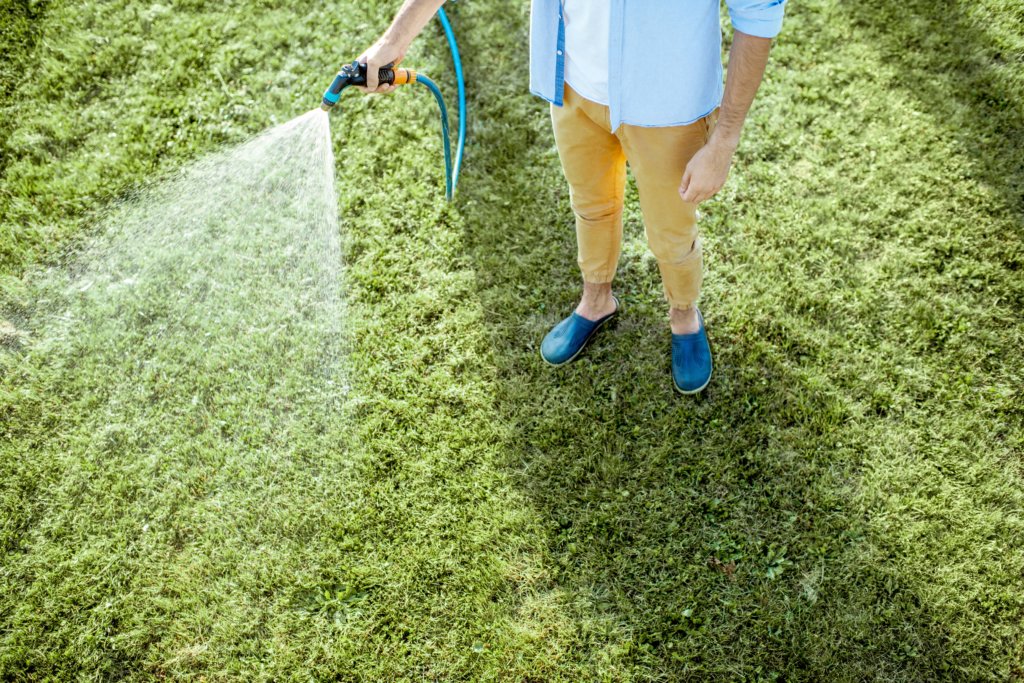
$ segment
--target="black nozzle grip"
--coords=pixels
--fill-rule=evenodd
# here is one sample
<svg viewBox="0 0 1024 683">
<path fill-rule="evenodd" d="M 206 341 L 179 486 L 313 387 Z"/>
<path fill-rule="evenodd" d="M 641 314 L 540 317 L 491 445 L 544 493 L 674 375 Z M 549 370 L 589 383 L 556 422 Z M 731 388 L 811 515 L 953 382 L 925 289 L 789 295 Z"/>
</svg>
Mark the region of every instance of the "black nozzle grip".
<svg viewBox="0 0 1024 683">
<path fill-rule="evenodd" d="M 348 84 L 356 86 L 366 86 L 367 65 L 354 62 L 342 68 L 342 73 L 346 75 Z M 378 69 L 378 78 L 379 84 L 393 84 L 395 77 L 395 71 L 392 64 Z"/>
</svg>

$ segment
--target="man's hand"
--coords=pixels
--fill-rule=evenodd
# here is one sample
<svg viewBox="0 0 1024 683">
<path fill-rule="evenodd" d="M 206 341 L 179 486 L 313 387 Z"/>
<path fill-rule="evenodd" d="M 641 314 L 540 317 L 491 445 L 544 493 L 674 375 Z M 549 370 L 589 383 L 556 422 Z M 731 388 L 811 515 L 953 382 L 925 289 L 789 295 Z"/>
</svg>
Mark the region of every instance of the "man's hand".
<svg viewBox="0 0 1024 683">
<path fill-rule="evenodd" d="M 396 86 L 392 84 L 378 84 L 379 69 L 386 67 L 396 67 L 405 56 L 408 46 L 392 43 L 387 36 L 383 36 L 357 58 L 358 62 L 367 66 L 367 72 L 366 77 L 367 85 L 358 89 L 365 93 L 386 93 L 394 90 Z"/>
<path fill-rule="evenodd" d="M 384 93 L 392 91 L 396 86 L 387 84 L 381 85 L 378 80 L 379 68 L 397 66 L 404 57 L 411 43 L 431 18 L 443 4 L 445 0 L 405 0 L 386 32 L 368 49 L 356 61 L 367 66 L 367 85 L 358 89 L 365 93 Z"/>
<path fill-rule="evenodd" d="M 736 145 L 716 138 L 713 134 L 711 140 L 692 157 L 685 170 L 679 189 L 679 194 L 684 201 L 696 204 L 711 198 L 721 190 L 727 179 Z"/>
<path fill-rule="evenodd" d="M 771 40 L 735 31 L 729 61 L 724 96 L 714 129 L 706 145 L 695 154 L 687 165 L 679 189 L 680 195 L 685 202 L 698 203 L 713 197 L 723 186 L 727 178 L 734 153 L 739 143 L 741 130 L 746 116 L 761 82 L 771 48 Z"/>
</svg>

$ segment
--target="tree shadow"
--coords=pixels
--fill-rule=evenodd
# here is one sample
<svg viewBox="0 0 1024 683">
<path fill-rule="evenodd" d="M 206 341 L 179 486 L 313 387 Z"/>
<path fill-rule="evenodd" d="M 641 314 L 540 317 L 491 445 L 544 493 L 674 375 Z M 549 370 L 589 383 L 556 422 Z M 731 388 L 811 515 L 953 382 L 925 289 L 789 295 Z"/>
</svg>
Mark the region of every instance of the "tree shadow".
<svg viewBox="0 0 1024 683">
<path fill-rule="evenodd" d="M 7 110 L 18 87 L 28 75 L 31 55 L 40 33 L 47 6 L 46 2 L 30 2 L 26 0 L 4 0 L 0 5 L 0 25 L 4 26 L 0 34 L 0 111 Z M 0 153 L 0 178 L 3 177 L 10 158 L 5 149 L 7 141 L 16 124 L 16 116 L 6 115 L 0 118 L 0 150 L 6 153 Z"/>
<path fill-rule="evenodd" d="M 624 317 L 571 366 L 554 370 L 541 363 L 537 349 L 544 332 L 572 306 L 577 287 L 571 224 L 564 219 L 542 220 L 554 211 L 569 215 L 567 197 L 550 188 L 524 203 L 500 205 L 479 181 L 466 184 L 466 237 L 497 370 L 495 411 L 506 430 L 501 449 L 512 477 L 546 523 L 553 589 L 564 591 L 564 608 L 578 628 L 577 644 L 583 661 L 607 661 L 627 679 L 679 680 L 687 676 L 824 675 L 837 661 L 846 663 L 848 678 L 889 677 L 906 665 L 900 650 L 908 639 L 930 656 L 919 673 L 943 671 L 946 636 L 927 627 L 935 620 L 895 572 L 885 572 L 859 559 L 867 522 L 850 502 L 850 488 L 863 446 L 846 427 L 851 415 L 830 388 L 814 381 L 815 368 L 800 368 L 801 342 L 767 320 L 750 329 L 721 312 L 708 318 L 717 362 L 715 380 L 704 395 L 694 398 L 676 396 L 669 381 L 668 337 L 657 293 L 643 293 L 646 281 L 657 282 L 657 273 L 640 259 L 624 262 L 619 284 L 626 294 Z M 530 197 L 531 189 L 515 178 L 517 160 L 476 161 L 514 197 Z M 818 638 L 836 623 L 834 609 L 846 612 L 848 631 Z M 857 589 L 848 591 L 841 581 L 856 573 Z M 492 142 L 481 134 L 475 145 Z M 914 634 L 896 632 L 899 623 Z M 565 267 L 552 271 L 553 259 Z"/>
<path fill-rule="evenodd" d="M 959 154 L 975 163 L 954 171 L 977 179 L 996 192 L 1000 206 L 992 208 L 994 216 L 1004 212 L 1016 218 L 1018 227 L 1024 212 L 1024 54 L 992 32 L 959 3 L 936 3 L 925 0 L 898 2 L 891 0 L 871 0 L 864 2 L 837 4 L 859 36 L 880 52 L 883 62 L 899 66 L 893 83 L 924 111 L 942 124 L 955 141 Z M 1019 244 L 1023 235 L 1019 232 L 1001 235 L 993 246 L 976 255 L 1000 262 L 1012 270 L 1019 270 L 1021 254 L 1006 250 L 1008 240 Z M 1024 22 L 1024 12 L 1016 11 Z"/>
<path fill-rule="evenodd" d="M 1020 210 L 1024 205 L 1024 103 L 1015 89 L 1023 86 L 1019 70 L 1024 62 L 1024 54 L 1006 54 L 1007 47 L 991 36 L 956 3 L 939 4 L 918 0 L 909 3 L 890 0 L 873 0 L 865 3 L 843 3 L 839 6 L 849 15 L 853 26 L 863 31 L 887 62 L 900 64 L 900 76 L 896 82 L 938 119 L 943 120 L 959 139 L 964 152 L 985 163 L 979 170 L 986 181 L 1003 192 L 1009 205 Z M 911 28 L 894 32 L 893 25 Z"/>
</svg>

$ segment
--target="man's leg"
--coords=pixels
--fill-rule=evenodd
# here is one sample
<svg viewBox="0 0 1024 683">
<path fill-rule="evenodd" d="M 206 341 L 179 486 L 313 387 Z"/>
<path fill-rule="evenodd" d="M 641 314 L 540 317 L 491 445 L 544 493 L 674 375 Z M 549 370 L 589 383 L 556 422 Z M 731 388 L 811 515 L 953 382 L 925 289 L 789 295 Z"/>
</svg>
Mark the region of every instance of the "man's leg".
<svg viewBox="0 0 1024 683">
<path fill-rule="evenodd" d="M 659 265 L 666 297 L 670 307 L 670 323 L 674 334 L 696 333 L 700 325 L 695 307 L 702 280 L 702 256 L 696 221 L 696 206 L 681 199 L 678 191 L 681 179 L 689 160 L 706 142 L 714 114 L 694 123 L 683 126 L 649 128 L 623 125 L 618 134 L 636 179 L 648 243 Z"/>
<path fill-rule="evenodd" d="M 615 274 L 621 248 L 623 195 L 625 182 L 626 161 L 618 138 L 610 132 L 608 107 L 584 99 L 566 85 L 563 107 L 550 107 L 555 138 L 564 173 L 570 187 L 571 202 L 576 219 L 578 262 L 584 281 L 584 291 L 576 312 L 587 319 L 596 320 L 612 312 L 616 308 L 611 293 L 611 283 Z"/>
</svg>

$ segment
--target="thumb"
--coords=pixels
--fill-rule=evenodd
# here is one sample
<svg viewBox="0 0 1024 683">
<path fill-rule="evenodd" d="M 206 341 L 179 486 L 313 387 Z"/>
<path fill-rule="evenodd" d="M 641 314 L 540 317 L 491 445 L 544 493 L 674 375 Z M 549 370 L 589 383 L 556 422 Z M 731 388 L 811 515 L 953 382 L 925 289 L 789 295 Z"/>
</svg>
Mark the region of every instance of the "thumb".
<svg viewBox="0 0 1024 683">
<path fill-rule="evenodd" d="M 684 172 L 679 188 L 679 194 L 685 201 L 685 197 L 692 179 L 692 173 L 688 165 Z"/>
<path fill-rule="evenodd" d="M 368 91 L 372 92 L 376 90 L 379 84 L 378 65 L 370 60 L 367 60 L 366 87 Z"/>
</svg>

